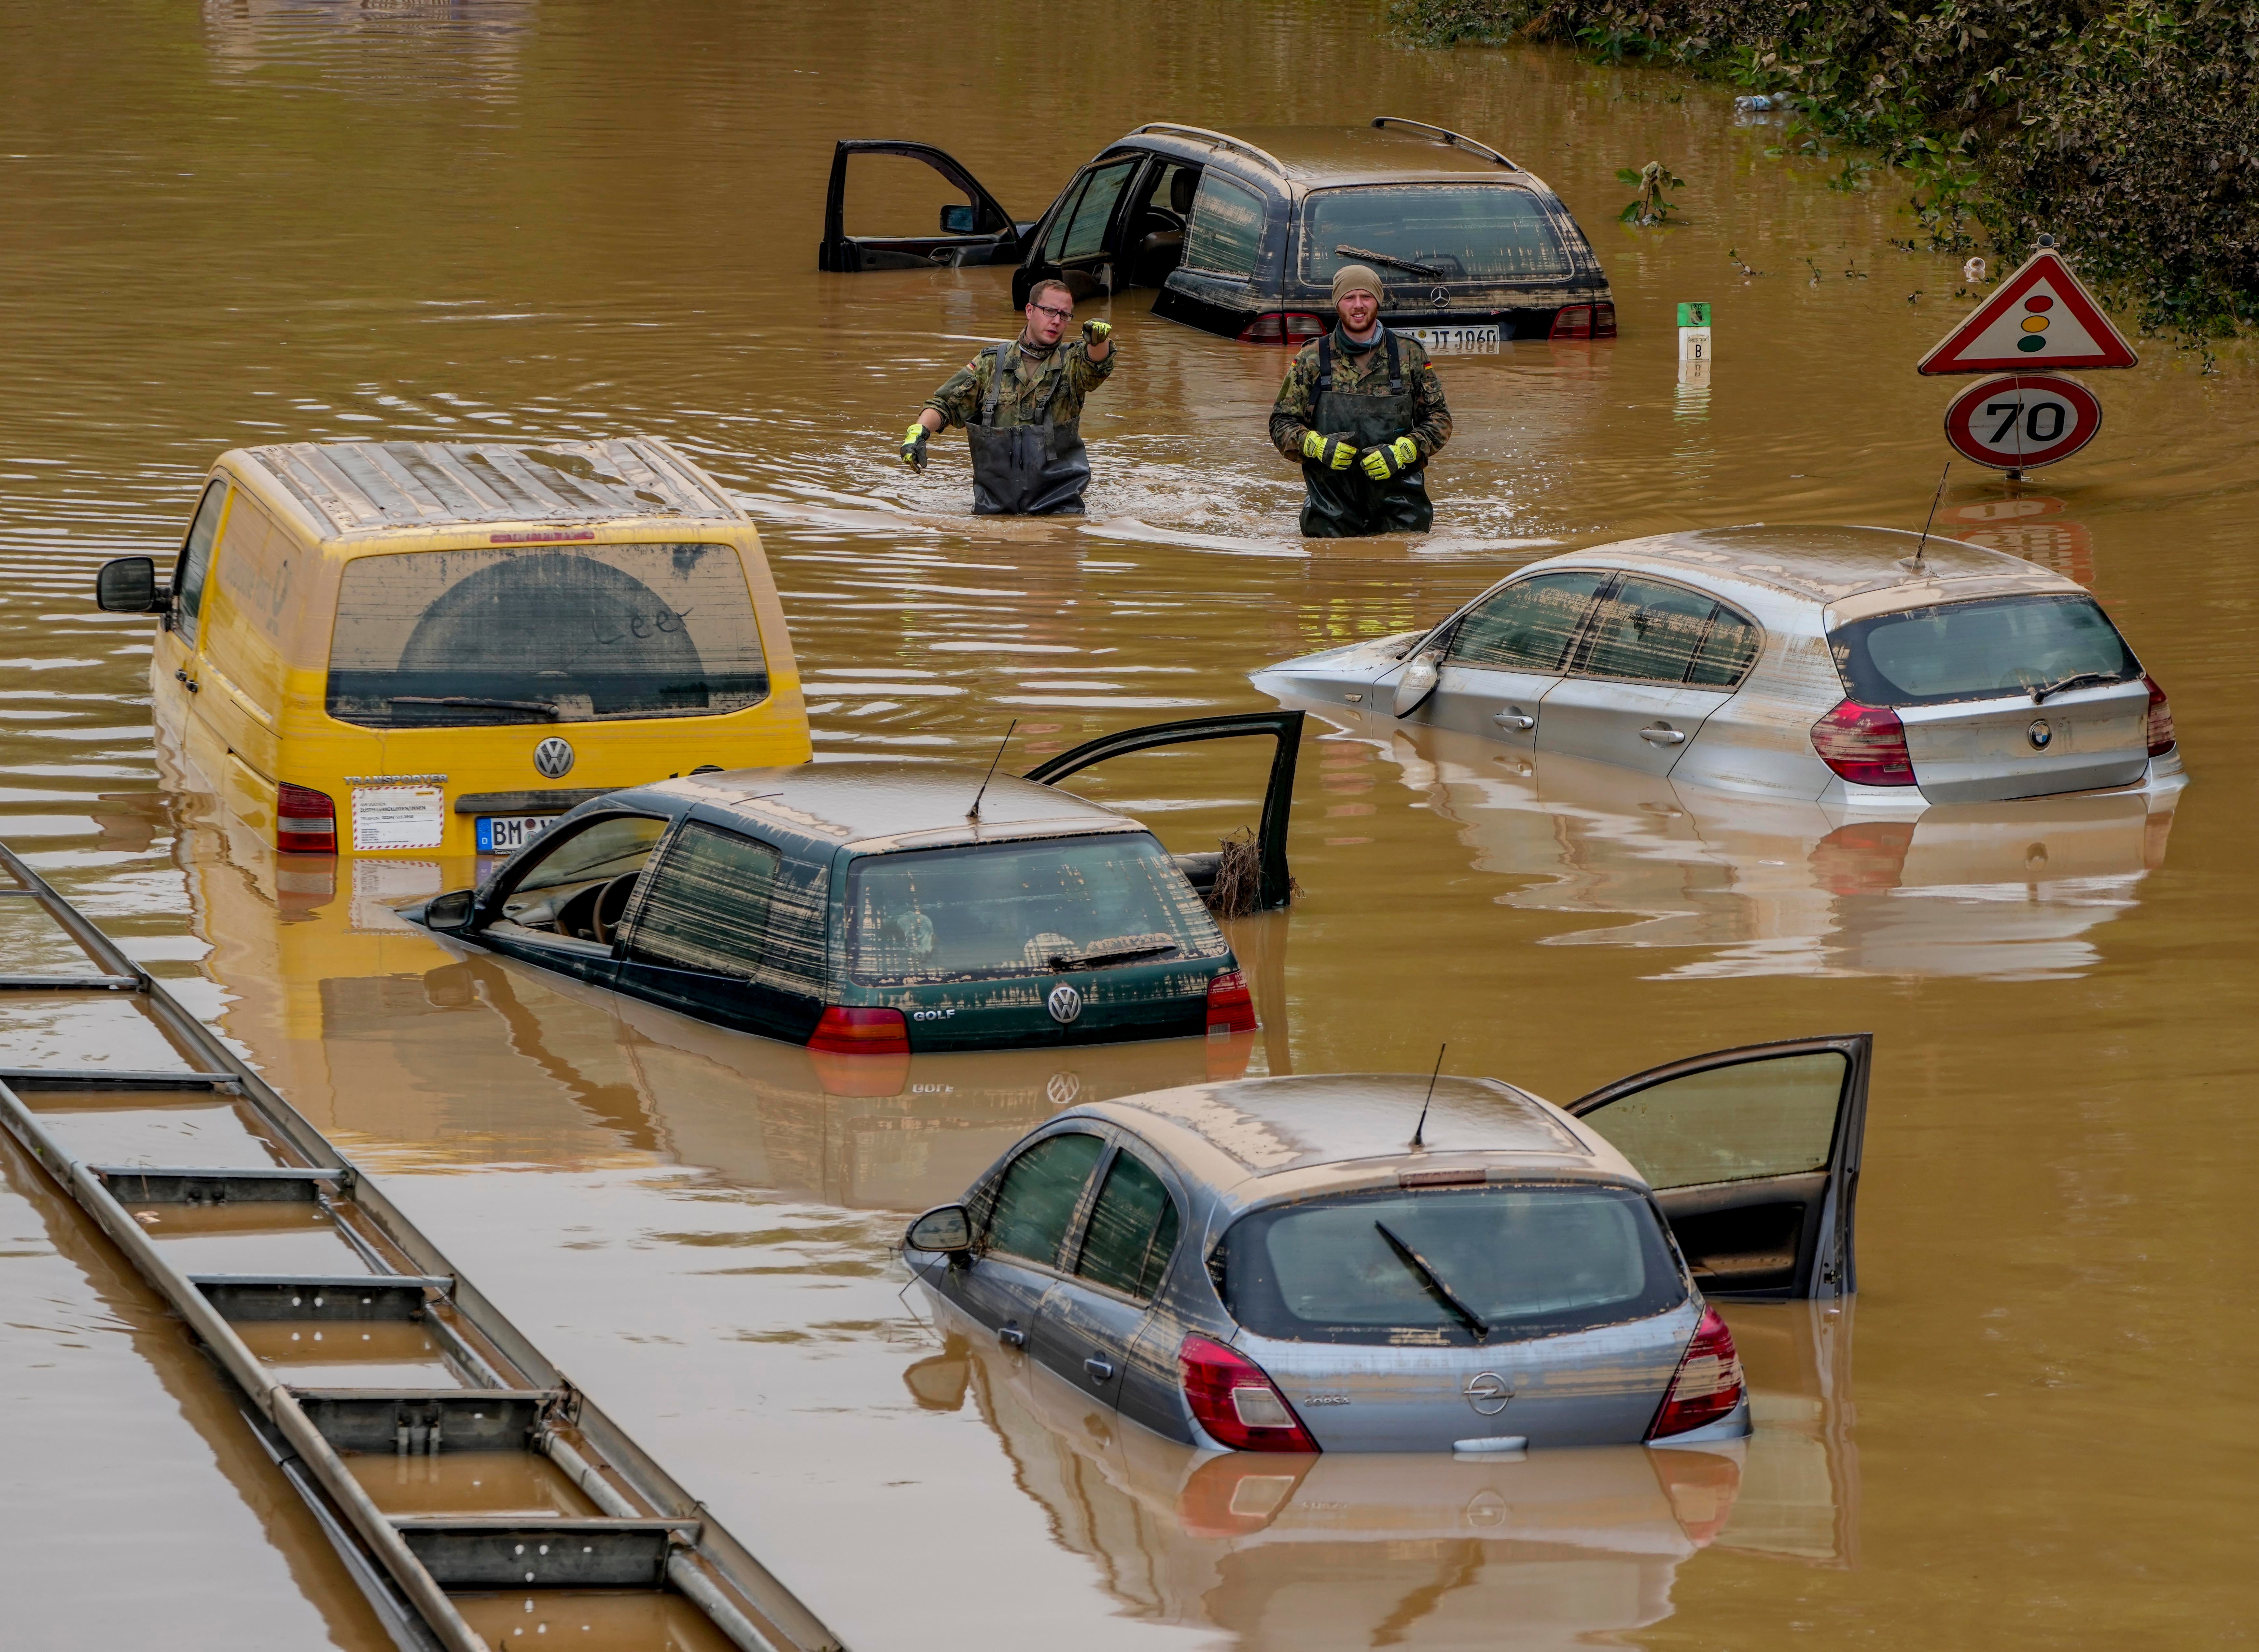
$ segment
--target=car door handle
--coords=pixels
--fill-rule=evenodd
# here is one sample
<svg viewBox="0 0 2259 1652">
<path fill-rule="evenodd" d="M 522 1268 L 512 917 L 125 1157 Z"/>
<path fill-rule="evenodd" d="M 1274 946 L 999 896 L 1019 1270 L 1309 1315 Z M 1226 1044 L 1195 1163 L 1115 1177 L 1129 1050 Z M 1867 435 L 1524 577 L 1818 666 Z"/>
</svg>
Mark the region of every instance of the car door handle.
<svg viewBox="0 0 2259 1652">
<path fill-rule="evenodd" d="M 1000 1342 L 1005 1346 L 1018 1349 L 1024 1348 L 1027 1342 L 1027 1334 L 1015 1325 L 1007 1325 L 999 1328 L 996 1334 Z"/>
<path fill-rule="evenodd" d="M 1520 731 L 1526 731 L 1535 728 L 1536 717 L 1511 711 L 1503 711 L 1494 716 L 1493 719 L 1494 723 L 1503 729 Z"/>
<path fill-rule="evenodd" d="M 1639 737 L 1653 744 L 1661 745 L 1673 745 L 1683 744 L 1686 738 L 1685 732 L 1664 727 L 1651 727 L 1638 730 Z"/>
<path fill-rule="evenodd" d="M 1115 1367 L 1110 1362 L 1101 1357 L 1094 1356 L 1085 1359 L 1085 1369 L 1094 1381 L 1102 1383 L 1110 1380 L 1115 1374 Z"/>
</svg>

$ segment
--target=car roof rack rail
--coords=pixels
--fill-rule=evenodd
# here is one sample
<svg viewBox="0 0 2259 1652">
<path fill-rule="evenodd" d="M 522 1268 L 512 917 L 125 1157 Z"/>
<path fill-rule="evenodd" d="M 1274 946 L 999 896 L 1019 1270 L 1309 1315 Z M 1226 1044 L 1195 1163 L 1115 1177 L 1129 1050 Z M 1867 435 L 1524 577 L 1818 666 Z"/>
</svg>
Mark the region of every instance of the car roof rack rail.
<svg viewBox="0 0 2259 1652">
<path fill-rule="evenodd" d="M 1398 126 L 1432 134 L 1440 144 L 1460 147 L 1489 159 L 1511 170 L 1521 172 L 1526 170 L 1510 159 L 1487 146 L 1457 132 L 1427 123 L 1402 117 L 1384 115 L 1373 117 L 1371 124 L 1373 128 Z"/>
<path fill-rule="evenodd" d="M 1214 130 L 1175 123 L 1146 123 L 1135 129 L 1134 133 L 1171 133 L 1193 137 L 1239 153 L 1257 160 L 1283 176 L 1289 170 L 1279 159 L 1261 148 Z"/>
</svg>

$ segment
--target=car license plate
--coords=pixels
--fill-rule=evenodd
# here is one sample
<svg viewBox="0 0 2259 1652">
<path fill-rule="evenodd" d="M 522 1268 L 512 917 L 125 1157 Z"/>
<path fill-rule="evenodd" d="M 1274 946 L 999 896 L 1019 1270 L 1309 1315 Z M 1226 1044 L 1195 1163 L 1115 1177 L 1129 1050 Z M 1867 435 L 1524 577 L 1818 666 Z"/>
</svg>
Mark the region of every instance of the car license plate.
<svg viewBox="0 0 2259 1652">
<path fill-rule="evenodd" d="M 1432 353 L 1498 353 L 1500 347 L 1500 328 L 1495 324 L 1458 327 L 1422 327 L 1411 330 L 1413 337 Z"/>
<path fill-rule="evenodd" d="M 480 816 L 476 818 L 476 851 L 481 854 L 510 854 L 527 845 L 559 817 L 553 815 L 507 816 Z"/>
</svg>

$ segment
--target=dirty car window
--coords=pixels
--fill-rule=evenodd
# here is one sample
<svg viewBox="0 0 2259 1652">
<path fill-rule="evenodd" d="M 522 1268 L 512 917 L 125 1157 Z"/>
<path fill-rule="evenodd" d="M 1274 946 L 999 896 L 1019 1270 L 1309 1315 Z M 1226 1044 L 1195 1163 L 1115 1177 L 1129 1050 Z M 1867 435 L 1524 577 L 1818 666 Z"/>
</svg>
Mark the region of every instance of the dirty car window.
<svg viewBox="0 0 2259 1652">
<path fill-rule="evenodd" d="M 735 547 L 718 544 L 687 543 L 411 552 L 359 558 L 343 571 L 325 702 L 331 716 L 372 728 L 481 725 L 714 714 L 739 710 L 766 698 L 769 680 L 748 585 Z"/>
<path fill-rule="evenodd" d="M 1628 577 L 1601 603 L 1579 671 L 1584 675 L 1677 682 L 1684 680 L 1707 631 L 1716 604 L 1709 596 L 1657 581 Z"/>
<path fill-rule="evenodd" d="M 1591 605 L 1593 597 L 1610 576 L 1604 571 L 1579 571 L 1539 576 L 1507 587 L 1469 612 L 1455 630 L 1449 658 L 1456 663 L 1557 673 Z"/>
<path fill-rule="evenodd" d="M 652 878 L 627 946 L 628 957 L 705 972 L 750 976 L 764 951 L 773 894 L 781 858 L 776 848 L 699 822 L 688 822 Z"/>
<path fill-rule="evenodd" d="M 1436 272 L 1431 277 L 1385 263 L 1379 271 L 1388 286 L 1427 281 L 1491 281 L 1563 276 L 1571 268 L 1564 244 L 1536 196 L 1507 185 L 1409 184 L 1322 190 L 1311 195 L 1306 206 L 1301 263 L 1303 280 L 1326 284 L 1344 264 L 1363 261 L 1357 253 L 1336 251 L 1344 246 L 1420 264 Z"/>
<path fill-rule="evenodd" d="M 987 1243 L 990 1249 L 1049 1265 L 1054 1263 L 1084 1186 L 1105 1144 L 1100 1136 L 1084 1132 L 1071 1132 L 1046 1138 L 1024 1152 L 1008 1167 L 997 1191 L 987 1225 Z"/>
<path fill-rule="evenodd" d="M 1187 229 L 1183 261 L 1185 268 L 1231 275 L 1251 274 L 1256 267 L 1266 215 L 1265 203 L 1258 193 L 1211 168 L 1202 175 Z"/>
<path fill-rule="evenodd" d="M 1661 1314 L 1685 1299 L 1685 1285 L 1650 1202 L 1633 1190 L 1593 1185 L 1524 1185 L 1336 1196 L 1251 1212 L 1225 1235 L 1222 1269 L 1227 1305 L 1238 1321 L 1264 1336 L 1322 1342 L 1429 1344 L 1471 1340 L 1469 1331 L 1383 1235 L 1383 1225 L 1432 1269 L 1457 1298 L 1491 1327 L 1490 1342 L 1559 1333 Z"/>
<path fill-rule="evenodd" d="M 1151 1298 L 1177 1240 L 1179 1221 L 1176 1207 L 1157 1174 L 1127 1150 L 1117 1154 L 1101 1186 L 1074 1272 L 1142 1300 Z"/>
<path fill-rule="evenodd" d="M 1222 934 L 1175 864 L 1151 837 L 1141 832 L 866 856 L 853 862 L 848 898 L 850 972 L 858 982 L 884 986 L 1044 974 L 1061 969 L 1219 958 L 1228 951 Z"/>
<path fill-rule="evenodd" d="M 1829 641 L 1848 693 L 1865 704 L 1896 706 L 1999 696 L 2092 673 L 2116 681 L 2138 677 L 2141 669 L 2109 619 L 2089 596 L 2066 594 L 1974 601 L 1896 612 L 1850 623 L 1831 632 Z"/>
<path fill-rule="evenodd" d="M 1657 1190 L 1821 1171 L 1828 1164 L 1849 1063 L 1840 1052 L 1826 1050 L 1700 1070 L 1641 1089 L 1593 1109 L 1586 1116 Z"/>
</svg>

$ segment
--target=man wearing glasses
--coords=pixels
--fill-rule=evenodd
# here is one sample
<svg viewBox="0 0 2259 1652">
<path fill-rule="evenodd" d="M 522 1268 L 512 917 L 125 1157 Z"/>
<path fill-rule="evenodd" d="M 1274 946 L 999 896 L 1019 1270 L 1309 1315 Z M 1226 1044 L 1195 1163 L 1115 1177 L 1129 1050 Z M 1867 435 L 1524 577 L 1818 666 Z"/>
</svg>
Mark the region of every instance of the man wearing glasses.
<svg viewBox="0 0 2259 1652">
<path fill-rule="evenodd" d="M 1084 322 L 1079 344 L 1061 344 L 1073 317 L 1073 298 L 1063 282 L 1039 281 L 1030 292 L 1023 332 L 1013 344 L 986 347 L 941 386 L 905 433 L 900 457 L 915 470 L 923 470 L 930 435 L 958 424 L 966 428 L 974 477 L 974 513 L 982 515 L 1081 514 L 1091 469 L 1078 424 L 1087 395 L 1111 374 L 1115 363 L 1108 322 Z"/>
</svg>

